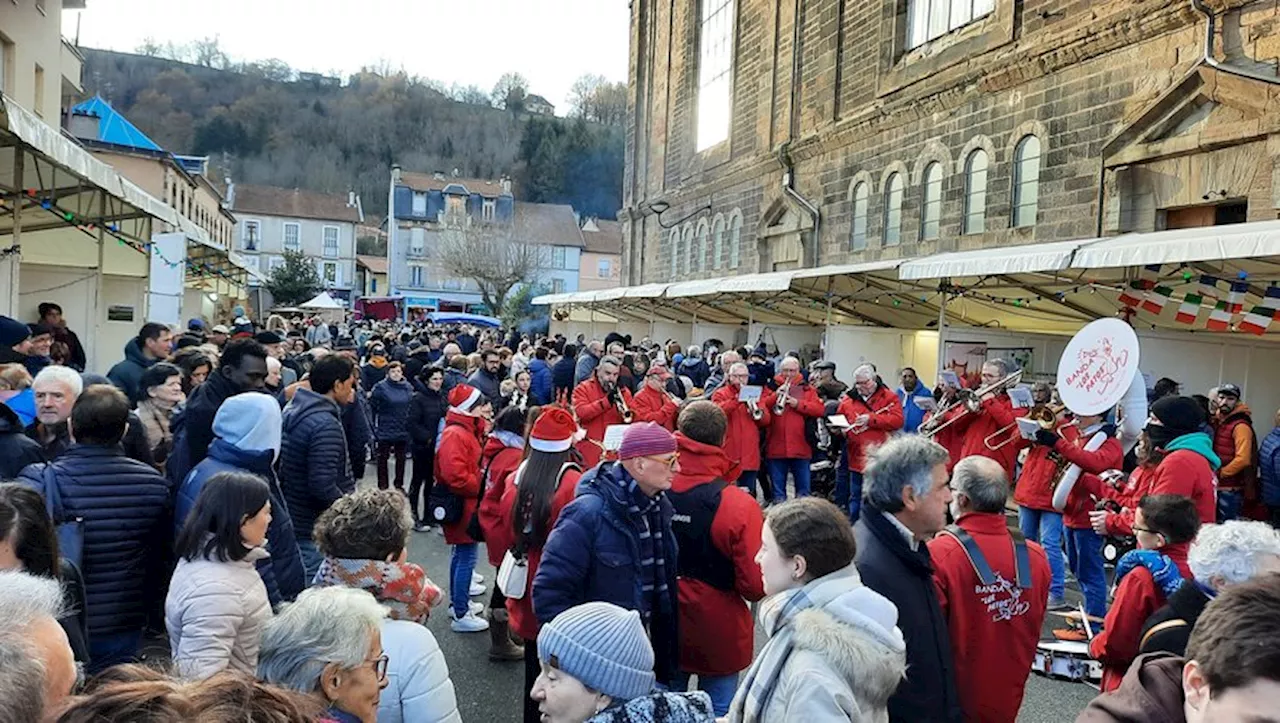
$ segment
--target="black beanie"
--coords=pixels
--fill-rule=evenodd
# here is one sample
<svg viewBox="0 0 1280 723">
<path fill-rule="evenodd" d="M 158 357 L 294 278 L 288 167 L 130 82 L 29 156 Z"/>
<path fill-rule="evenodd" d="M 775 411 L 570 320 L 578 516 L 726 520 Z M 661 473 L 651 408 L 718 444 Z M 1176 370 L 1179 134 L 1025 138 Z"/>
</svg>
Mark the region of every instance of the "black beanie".
<svg viewBox="0 0 1280 723">
<path fill-rule="evenodd" d="M 1199 403 L 1190 397 L 1180 396 L 1167 396 L 1158 400 L 1151 405 L 1150 412 L 1175 436 L 1182 435 L 1200 431 L 1205 421 L 1203 411 Z"/>
</svg>

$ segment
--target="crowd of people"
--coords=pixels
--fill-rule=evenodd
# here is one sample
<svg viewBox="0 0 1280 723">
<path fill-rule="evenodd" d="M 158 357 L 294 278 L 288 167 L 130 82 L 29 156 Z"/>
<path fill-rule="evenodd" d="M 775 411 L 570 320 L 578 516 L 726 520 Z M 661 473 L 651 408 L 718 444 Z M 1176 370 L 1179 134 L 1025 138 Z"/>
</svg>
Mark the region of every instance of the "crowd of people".
<svg viewBox="0 0 1280 723">
<path fill-rule="evenodd" d="M 1268 715 L 1280 690 L 1280 646 L 1255 644 L 1280 631 L 1280 430 L 1258 441 L 1240 389 L 1228 383 L 1195 398 L 1162 378 L 1142 407 L 1073 415 L 1045 382 L 1031 387 L 1034 409 L 1019 408 L 1009 393 L 1015 370 L 1001 359 L 985 363 L 977 390 L 952 377 L 931 388 L 907 368 L 894 389 L 866 362 L 840 382 L 836 363 L 768 347 L 689 346 L 611 335 L 602 340 L 381 322 L 272 321 L 262 328 L 240 317 L 230 326 L 144 324 L 105 376 L 85 371 L 85 351 L 51 302 L 31 325 L 0 316 L 0 481 L 0 544 L 0 721 L 460 721 L 459 703 L 441 647 L 424 622 L 441 605 L 456 635 L 488 632 L 491 661 L 524 663 L 523 720 L 540 722 L 1015 721 L 1048 614 L 1062 615 L 1058 639 L 1080 643 L 1102 667 L 1101 695 L 1079 717 L 1088 721 L 1217 721 Z M 410 538 L 436 529 L 451 550 L 444 587 L 408 558 Z M 145 644 L 167 640 L 167 668 L 136 665 Z M 1025 438 L 1014 420 L 1047 410 L 1052 421 Z M 1069 568 L 1084 598 L 1073 617 L 1066 597 Z M 1122 551 L 1108 586 L 1103 545 Z M 1078 475 L 1067 494 L 1056 494 L 1068 473 Z M 358 486 L 372 460 L 377 481 Z"/>
</svg>

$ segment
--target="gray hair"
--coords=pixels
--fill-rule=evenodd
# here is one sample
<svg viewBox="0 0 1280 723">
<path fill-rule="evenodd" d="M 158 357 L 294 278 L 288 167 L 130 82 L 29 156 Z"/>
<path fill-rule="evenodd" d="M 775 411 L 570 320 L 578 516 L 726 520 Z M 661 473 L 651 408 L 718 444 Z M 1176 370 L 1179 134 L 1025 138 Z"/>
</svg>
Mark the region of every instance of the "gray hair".
<svg viewBox="0 0 1280 723">
<path fill-rule="evenodd" d="M 952 477 L 952 487 L 957 493 L 965 495 L 970 501 L 969 507 L 972 511 L 985 513 L 1002 512 L 1008 498 L 1009 484 L 1005 471 L 996 461 L 986 457 L 974 455 L 960 460 L 953 468 Z"/>
<path fill-rule="evenodd" d="M 1196 580 L 1216 588 L 1224 584 L 1231 585 L 1248 581 L 1257 575 L 1260 558 L 1267 555 L 1280 556 L 1280 532 L 1264 522 L 1238 520 L 1202 526 L 1188 552 L 1188 564 Z"/>
<path fill-rule="evenodd" d="M 862 363 L 855 368 L 853 374 L 855 380 L 860 378 L 873 379 L 877 378 L 877 371 L 874 365 L 869 363 Z"/>
<path fill-rule="evenodd" d="M 723 368 L 728 368 L 723 365 L 727 364 L 731 367 L 733 364 L 741 362 L 742 358 L 740 354 L 735 350 L 729 349 L 720 354 L 719 360 Z"/>
<path fill-rule="evenodd" d="M 702 353 L 701 347 L 697 345 L 689 345 L 686 350 L 686 356 L 694 358 L 700 358 Z"/>
<path fill-rule="evenodd" d="M 621 361 L 618 357 L 610 355 L 605 355 L 598 360 L 597 367 L 603 366 L 606 364 L 610 364 L 616 367 L 621 367 Z"/>
<path fill-rule="evenodd" d="M 326 665 L 333 663 L 345 670 L 355 669 L 366 662 L 373 636 L 389 613 L 371 594 L 363 590 L 341 587 L 324 587 L 305 589 L 293 603 L 284 605 L 279 613 L 265 624 L 262 635 L 258 666 L 258 677 L 266 682 L 304 693 L 311 693 L 318 689 L 320 676 Z"/>
<path fill-rule="evenodd" d="M 983 366 L 992 366 L 997 368 L 1001 376 L 1007 376 L 1010 372 L 1010 365 L 1006 360 L 999 358 L 991 359 L 984 362 Z"/>
<path fill-rule="evenodd" d="M 799 358 L 793 355 L 788 354 L 779 361 L 778 366 L 779 371 L 785 363 L 792 361 L 796 364 L 797 370 L 801 367 L 801 363 Z"/>
<path fill-rule="evenodd" d="M 33 382 L 33 387 L 46 383 L 59 383 L 71 388 L 73 396 L 78 398 L 83 390 L 84 384 L 80 374 L 70 367 L 59 365 L 49 365 L 40 370 Z"/>
<path fill-rule="evenodd" d="M 0 620 L 4 620 L 4 628 L 11 630 L 19 630 L 45 618 L 57 619 L 65 613 L 65 605 L 60 584 L 55 580 L 15 570 L 0 571 Z"/>
<path fill-rule="evenodd" d="M 39 721 L 44 719 L 46 672 L 43 656 L 26 634 L 17 630 L 7 629 L 0 632 L 0 721 Z"/>
<path fill-rule="evenodd" d="M 885 512 L 894 513 L 903 509 L 902 492 L 909 484 L 918 496 L 926 494 L 933 488 L 933 469 L 938 465 L 947 463 L 949 456 L 947 450 L 937 443 L 917 435 L 904 435 L 892 439 L 871 452 L 870 458 L 864 473 L 864 498 L 867 503 Z"/>
</svg>

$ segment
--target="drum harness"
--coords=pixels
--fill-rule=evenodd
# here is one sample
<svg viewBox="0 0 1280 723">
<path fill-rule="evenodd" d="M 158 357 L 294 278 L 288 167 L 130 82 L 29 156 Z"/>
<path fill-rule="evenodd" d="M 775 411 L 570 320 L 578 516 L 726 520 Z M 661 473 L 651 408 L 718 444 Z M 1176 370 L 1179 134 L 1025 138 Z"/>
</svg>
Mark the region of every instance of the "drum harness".
<svg viewBox="0 0 1280 723">
<path fill-rule="evenodd" d="M 981 583 L 985 586 L 994 584 L 996 580 L 995 574 L 986 560 L 976 540 L 965 530 L 954 524 L 946 527 L 941 533 L 950 535 L 960 543 Z M 1014 552 L 1017 584 L 1019 588 L 1026 590 L 1032 588 L 1032 579 L 1029 554 L 1025 538 L 1019 532 L 1010 530 Z"/>
</svg>

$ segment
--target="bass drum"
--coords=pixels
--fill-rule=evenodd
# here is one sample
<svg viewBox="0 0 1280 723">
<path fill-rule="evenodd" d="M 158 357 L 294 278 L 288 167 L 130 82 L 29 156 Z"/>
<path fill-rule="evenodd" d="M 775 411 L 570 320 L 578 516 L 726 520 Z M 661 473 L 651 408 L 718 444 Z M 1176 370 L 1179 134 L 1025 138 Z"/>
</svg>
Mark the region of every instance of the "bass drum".
<svg viewBox="0 0 1280 723">
<path fill-rule="evenodd" d="M 1045 676 L 1058 679 L 1095 685 L 1101 679 L 1102 668 L 1100 662 L 1089 657 L 1089 643 L 1080 641 L 1045 641 L 1038 644 L 1032 667 L 1033 671 Z"/>
</svg>

